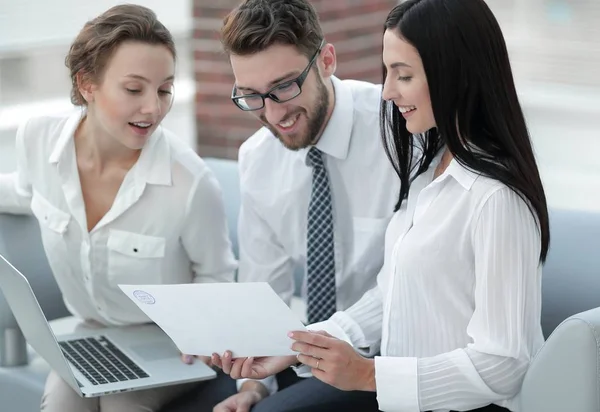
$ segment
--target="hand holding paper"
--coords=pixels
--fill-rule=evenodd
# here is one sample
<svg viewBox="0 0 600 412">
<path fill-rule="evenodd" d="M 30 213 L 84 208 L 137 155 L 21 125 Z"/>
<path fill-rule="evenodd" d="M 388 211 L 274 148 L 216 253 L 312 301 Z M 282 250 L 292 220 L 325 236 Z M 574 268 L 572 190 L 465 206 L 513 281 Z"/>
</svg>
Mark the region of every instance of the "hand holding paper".
<svg viewBox="0 0 600 412">
<path fill-rule="evenodd" d="M 228 350 L 222 357 L 215 353 L 211 359 L 213 364 L 223 370 L 224 373 L 228 374 L 234 379 L 246 378 L 255 379 L 263 379 L 278 373 L 297 362 L 297 356 L 282 356 L 256 357 L 242 357 L 233 359 L 230 352 Z"/>
<path fill-rule="evenodd" d="M 262 283 L 226 283 L 163 285 L 119 285 L 125 294 L 153 321 L 171 338 L 181 352 L 186 354 L 210 356 L 214 353 L 222 354 L 227 350 L 232 352 L 233 357 L 254 357 L 296 355 L 291 349 L 293 341 L 287 336 L 290 331 L 306 329 L 300 320 L 272 289 L 268 284 Z"/>
</svg>

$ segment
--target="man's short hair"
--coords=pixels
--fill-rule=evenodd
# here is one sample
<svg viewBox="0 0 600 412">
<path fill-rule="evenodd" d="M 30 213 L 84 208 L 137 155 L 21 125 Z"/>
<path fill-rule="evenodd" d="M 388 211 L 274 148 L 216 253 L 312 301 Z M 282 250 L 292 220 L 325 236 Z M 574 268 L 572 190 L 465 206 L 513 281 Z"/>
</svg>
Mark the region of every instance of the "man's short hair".
<svg viewBox="0 0 600 412">
<path fill-rule="evenodd" d="M 313 6 L 306 0 L 245 0 L 225 17 L 221 31 L 221 40 L 225 51 L 230 54 L 239 55 L 249 55 L 260 52 L 275 44 L 295 46 L 299 52 L 310 58 L 319 47 L 323 39 L 323 35 L 318 16 Z"/>
</svg>

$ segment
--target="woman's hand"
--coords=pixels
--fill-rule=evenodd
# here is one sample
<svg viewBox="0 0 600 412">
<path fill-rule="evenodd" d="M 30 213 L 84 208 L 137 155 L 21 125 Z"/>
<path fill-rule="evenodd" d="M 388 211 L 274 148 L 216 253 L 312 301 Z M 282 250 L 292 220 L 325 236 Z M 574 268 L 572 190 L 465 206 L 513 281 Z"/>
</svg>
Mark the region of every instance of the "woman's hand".
<svg viewBox="0 0 600 412">
<path fill-rule="evenodd" d="M 358 354 L 351 345 L 324 332 L 297 331 L 290 333 L 290 337 L 295 341 L 291 349 L 300 353 L 297 358 L 302 363 L 312 368 L 312 375 L 324 382 L 341 390 L 352 391 L 350 390 L 376 391 L 374 360 L 365 358 Z"/>
<path fill-rule="evenodd" d="M 260 357 L 239 358 L 233 359 L 231 351 L 226 351 L 221 358 L 217 353 L 213 354 L 211 359 L 213 364 L 222 369 L 224 373 L 228 374 L 234 379 L 246 378 L 255 379 L 262 379 L 275 374 L 296 363 L 296 356 Z"/>
</svg>

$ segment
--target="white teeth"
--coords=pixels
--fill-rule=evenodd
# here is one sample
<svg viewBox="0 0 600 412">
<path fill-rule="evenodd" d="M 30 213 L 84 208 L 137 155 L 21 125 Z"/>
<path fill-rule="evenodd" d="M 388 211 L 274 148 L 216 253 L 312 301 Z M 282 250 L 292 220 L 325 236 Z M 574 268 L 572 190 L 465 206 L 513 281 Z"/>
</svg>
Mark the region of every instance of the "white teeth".
<svg viewBox="0 0 600 412">
<path fill-rule="evenodd" d="M 414 106 L 407 106 L 403 107 L 398 107 L 398 108 L 401 113 L 406 113 L 416 109 L 416 107 Z"/>
<path fill-rule="evenodd" d="M 144 128 L 150 127 L 153 124 L 149 123 L 139 122 L 134 122 L 133 125 Z"/>
<path fill-rule="evenodd" d="M 298 118 L 298 116 L 285 122 L 283 122 L 279 123 L 279 127 L 280 126 L 283 128 L 289 128 L 293 126 L 297 120 Z"/>
</svg>

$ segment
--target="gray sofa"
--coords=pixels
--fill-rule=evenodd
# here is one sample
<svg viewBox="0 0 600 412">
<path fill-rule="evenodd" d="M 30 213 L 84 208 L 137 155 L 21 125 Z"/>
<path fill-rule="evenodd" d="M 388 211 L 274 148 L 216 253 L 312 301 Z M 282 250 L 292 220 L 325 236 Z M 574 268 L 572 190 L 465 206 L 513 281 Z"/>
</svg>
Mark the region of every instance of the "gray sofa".
<svg viewBox="0 0 600 412">
<path fill-rule="evenodd" d="M 552 244 L 544 273 L 543 328 L 548 340 L 534 360 L 525 378 L 522 393 L 522 412 L 600 412 L 600 213 L 551 210 L 551 225 Z M 8 412 L 33 412 L 38 410 L 48 366 L 32 350 L 24 351 L 18 327 L 0 292 L 0 410 Z M 0 252 L 28 277 L 46 315 L 51 321 L 68 315 L 47 264 L 39 236 L 37 222 L 29 216 L 0 215 Z M 236 162 L 226 160 L 206 159 L 222 185 L 232 242 L 237 253 L 236 227 L 239 204 L 239 187 Z"/>
</svg>

